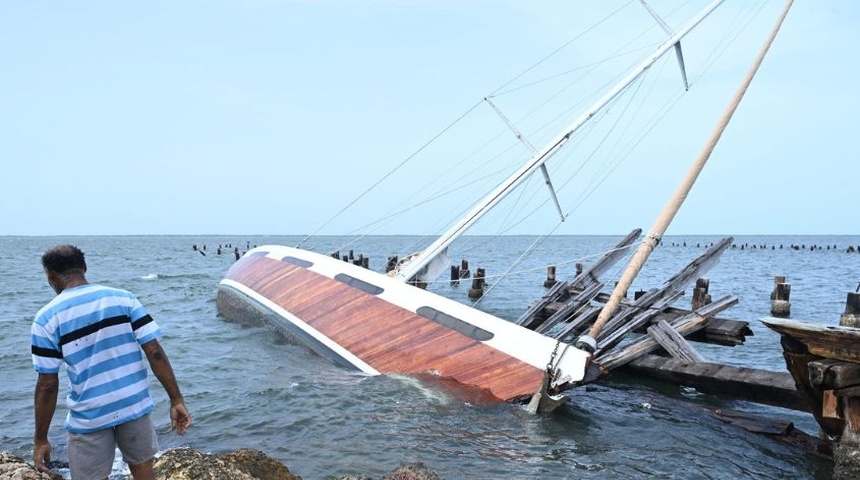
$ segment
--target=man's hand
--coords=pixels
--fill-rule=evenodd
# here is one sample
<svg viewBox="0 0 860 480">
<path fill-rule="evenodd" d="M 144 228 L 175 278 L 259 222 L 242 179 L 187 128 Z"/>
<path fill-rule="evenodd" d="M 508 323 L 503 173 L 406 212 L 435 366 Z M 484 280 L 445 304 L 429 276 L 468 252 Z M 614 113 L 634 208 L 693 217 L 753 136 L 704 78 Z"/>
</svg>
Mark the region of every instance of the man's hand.
<svg viewBox="0 0 860 480">
<path fill-rule="evenodd" d="M 192 423 L 191 417 L 184 403 L 184 402 L 171 403 L 170 413 L 171 421 L 171 427 L 176 430 L 179 435 L 184 435 L 187 429 Z"/>
<path fill-rule="evenodd" d="M 184 403 L 183 397 L 176 381 L 175 376 L 167 355 L 157 340 L 151 340 L 142 346 L 151 368 L 153 372 L 164 388 L 170 399 L 171 405 L 170 412 L 171 426 L 182 436 L 191 424 L 191 417 Z"/>
<path fill-rule="evenodd" d="M 50 470 L 45 463 L 51 461 L 51 452 L 52 448 L 50 442 L 41 442 L 34 444 L 34 459 L 37 470 L 41 472 L 49 472 Z"/>
</svg>

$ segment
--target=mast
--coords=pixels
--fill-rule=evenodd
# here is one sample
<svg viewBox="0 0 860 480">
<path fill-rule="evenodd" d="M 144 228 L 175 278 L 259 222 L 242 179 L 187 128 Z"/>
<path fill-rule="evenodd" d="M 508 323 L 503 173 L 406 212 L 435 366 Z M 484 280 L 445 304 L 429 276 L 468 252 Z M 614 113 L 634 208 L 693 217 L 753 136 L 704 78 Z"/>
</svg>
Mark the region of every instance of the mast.
<svg viewBox="0 0 860 480">
<path fill-rule="evenodd" d="M 557 136 L 539 150 L 522 166 L 480 201 L 461 219 L 409 262 L 403 264 L 393 277 L 405 282 L 419 275 L 435 257 L 445 251 L 447 247 L 485 214 L 528 178 L 568 141 L 569 137 L 644 73 L 659 59 L 676 45 L 685 36 L 720 5 L 725 0 L 715 0 L 700 13 L 686 24 L 680 31 L 672 35 L 653 53 L 633 69 L 617 84 Z"/>
<path fill-rule="evenodd" d="M 787 0 L 785 7 L 751 67 L 742 81 L 729 104 L 714 129 L 673 196 L 665 206 L 656 220 L 650 232 L 643 240 L 614 289 L 608 301 L 601 311 L 587 335 L 581 336 L 576 343 L 577 348 L 593 352 L 597 349 L 596 338 L 609 319 L 613 315 L 626 291 L 659 241 L 683 203 L 732 117 L 777 34 L 794 0 Z"/>
</svg>

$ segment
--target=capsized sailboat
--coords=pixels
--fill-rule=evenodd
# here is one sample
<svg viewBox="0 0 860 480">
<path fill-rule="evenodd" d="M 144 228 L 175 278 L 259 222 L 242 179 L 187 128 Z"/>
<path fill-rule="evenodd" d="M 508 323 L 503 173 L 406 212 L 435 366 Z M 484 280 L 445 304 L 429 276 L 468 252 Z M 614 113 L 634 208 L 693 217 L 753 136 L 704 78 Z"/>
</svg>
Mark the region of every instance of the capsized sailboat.
<svg viewBox="0 0 860 480">
<path fill-rule="evenodd" d="M 321 355 L 342 366 L 371 374 L 434 374 L 486 392 L 493 399 L 512 402 L 533 401 L 530 410 L 545 411 L 565 400 L 565 391 L 599 376 L 602 372 L 592 360 L 593 349 L 587 340 L 574 346 L 412 285 L 429 281 L 439 269 L 432 266 L 442 260 L 452 242 L 539 169 L 547 179 L 544 164 L 567 143 L 573 134 L 667 53 L 674 49 L 681 60 L 680 40 L 723 2 L 716 0 L 675 33 L 667 28 L 670 36 L 580 116 L 540 149 L 533 148 L 534 155 L 435 241 L 386 276 L 319 253 L 292 247 L 267 244 L 249 251 L 230 268 L 219 285 L 217 301 L 219 312 L 230 319 L 264 321 L 284 334 L 300 340 Z"/>
</svg>

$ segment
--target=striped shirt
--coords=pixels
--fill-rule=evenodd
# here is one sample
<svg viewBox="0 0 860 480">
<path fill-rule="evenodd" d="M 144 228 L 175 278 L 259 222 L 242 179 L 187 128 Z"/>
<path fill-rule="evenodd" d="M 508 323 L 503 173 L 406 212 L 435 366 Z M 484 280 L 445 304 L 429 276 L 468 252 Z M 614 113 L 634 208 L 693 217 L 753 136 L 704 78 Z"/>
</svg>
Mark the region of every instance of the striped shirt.
<svg viewBox="0 0 860 480">
<path fill-rule="evenodd" d="M 65 290 L 37 312 L 31 330 L 32 357 L 35 370 L 40 373 L 58 373 L 61 365 L 65 365 L 70 384 L 67 404 L 69 411 L 65 424 L 66 429 L 73 433 L 89 433 L 140 418 L 152 410 L 153 404 L 149 391 L 147 368 L 140 346 L 159 337 L 161 333 L 159 327 L 132 293 L 122 290 L 94 284 L 87 284 Z"/>
</svg>

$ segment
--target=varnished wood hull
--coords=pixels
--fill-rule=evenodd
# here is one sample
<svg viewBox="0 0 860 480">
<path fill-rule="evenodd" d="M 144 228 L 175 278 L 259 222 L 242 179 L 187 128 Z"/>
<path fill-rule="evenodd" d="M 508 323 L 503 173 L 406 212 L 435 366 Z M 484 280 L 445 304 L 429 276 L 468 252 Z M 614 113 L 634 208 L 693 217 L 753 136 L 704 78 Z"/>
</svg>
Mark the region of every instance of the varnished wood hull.
<svg viewBox="0 0 860 480">
<path fill-rule="evenodd" d="M 410 286 L 381 274 L 317 253 L 281 246 L 263 246 L 250 251 L 231 267 L 219 285 L 218 308 L 224 316 L 240 321 L 254 317 L 303 342 L 313 350 L 340 365 L 372 374 L 431 374 L 484 390 L 496 399 L 507 401 L 526 400 L 538 389 L 553 352 L 557 348 L 558 374 L 554 383 L 554 390 L 565 390 L 583 380 L 590 358 L 587 353 L 509 322 L 424 290 Z"/>
</svg>

